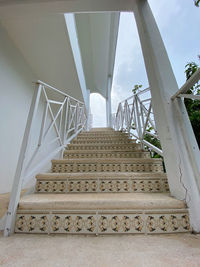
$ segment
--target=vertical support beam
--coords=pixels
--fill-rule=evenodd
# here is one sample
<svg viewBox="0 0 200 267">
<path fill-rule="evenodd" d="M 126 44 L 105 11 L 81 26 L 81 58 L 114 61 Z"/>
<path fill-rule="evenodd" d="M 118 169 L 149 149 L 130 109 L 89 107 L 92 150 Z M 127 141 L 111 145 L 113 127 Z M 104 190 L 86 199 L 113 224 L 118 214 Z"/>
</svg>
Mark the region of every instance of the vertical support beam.
<svg viewBox="0 0 200 267">
<path fill-rule="evenodd" d="M 142 48 L 144 59 L 152 96 L 152 104 L 158 132 L 160 138 L 163 151 L 170 189 L 172 195 L 179 199 L 185 199 L 189 207 L 191 225 L 195 231 L 200 231 L 200 215 L 199 210 L 200 200 L 198 184 L 198 179 L 200 179 L 200 168 L 196 160 L 200 158 L 200 154 L 189 119 L 186 113 L 182 111 L 185 110 L 183 101 L 175 100 L 171 102 L 171 97 L 179 89 L 163 42 L 161 36 L 147 0 L 136 0 L 134 8 L 134 13 Z M 182 129 L 187 127 L 187 132 L 183 133 Z M 196 154 L 194 157 L 194 150 Z"/>
<path fill-rule="evenodd" d="M 111 127 L 111 118 L 112 120 L 111 115 L 111 78 L 109 75 L 108 82 L 107 96 L 106 101 L 106 113 L 107 123 L 107 127 Z"/>
<path fill-rule="evenodd" d="M 28 116 L 24 135 L 21 148 L 19 157 L 16 171 L 13 183 L 10 200 L 8 208 L 7 216 L 6 221 L 4 233 L 4 236 L 8 236 L 14 232 L 14 228 L 16 215 L 17 207 L 19 202 L 22 185 L 24 172 L 24 163 L 26 156 L 26 154 L 30 137 L 31 130 L 34 119 L 35 118 L 39 103 L 42 87 L 40 84 L 36 84 L 36 86 L 32 100 L 31 105 Z"/>
</svg>

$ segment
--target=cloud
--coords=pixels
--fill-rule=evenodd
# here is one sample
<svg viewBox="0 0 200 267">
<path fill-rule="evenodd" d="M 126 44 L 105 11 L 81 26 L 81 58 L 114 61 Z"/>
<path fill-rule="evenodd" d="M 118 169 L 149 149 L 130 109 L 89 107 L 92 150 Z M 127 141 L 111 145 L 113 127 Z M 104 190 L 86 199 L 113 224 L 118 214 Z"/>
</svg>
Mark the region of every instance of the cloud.
<svg viewBox="0 0 200 267">
<path fill-rule="evenodd" d="M 112 111 L 115 113 L 119 102 L 128 97 L 132 94 L 132 90 L 135 84 L 143 84 L 145 88 L 148 84 L 146 74 L 140 43 L 136 25 L 134 18 L 133 13 L 122 13 L 120 19 L 120 23 L 118 39 L 116 57 L 115 63 L 114 76 L 112 90 Z"/>
<path fill-rule="evenodd" d="M 162 36 L 176 77 L 180 87 L 185 81 L 184 67 L 188 61 L 198 61 L 197 56 L 200 52 L 200 40 L 199 36 L 200 14 L 200 9 L 195 7 L 192 0 L 164 0 L 160 1 L 156 0 L 148 0 L 151 7 Z M 143 88 L 148 87 L 148 82 L 143 59 L 140 43 L 134 18 L 133 13 L 122 13 L 121 15 L 117 47 L 112 90 L 112 111 L 116 112 L 119 101 L 120 102 L 132 94 L 132 89 L 135 84 L 143 84 Z M 104 121 L 105 114 L 101 114 L 102 118 L 100 121 L 100 115 L 103 111 L 104 105 L 99 99 L 96 106 L 94 102 L 94 107 L 99 105 L 102 107 L 99 115 L 97 115 L 99 123 Z"/>
</svg>

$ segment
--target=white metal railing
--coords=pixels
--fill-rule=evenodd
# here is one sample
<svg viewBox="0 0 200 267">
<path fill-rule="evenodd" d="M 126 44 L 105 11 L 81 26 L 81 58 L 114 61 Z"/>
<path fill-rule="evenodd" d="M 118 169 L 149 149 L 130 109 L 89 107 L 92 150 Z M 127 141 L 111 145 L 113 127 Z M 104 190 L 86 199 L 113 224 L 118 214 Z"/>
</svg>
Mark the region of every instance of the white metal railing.
<svg viewBox="0 0 200 267">
<path fill-rule="evenodd" d="M 186 82 L 171 98 L 173 101 L 176 97 L 180 97 L 194 99 L 199 99 L 200 101 L 200 95 L 187 94 L 187 93 L 200 79 L 200 67 Z"/>
<path fill-rule="evenodd" d="M 37 81 L 28 117 L 18 162 L 13 184 L 10 201 L 7 214 L 7 218 L 4 233 L 7 237 L 12 231 L 13 233 L 16 213 L 22 187 L 46 164 L 57 154 L 63 151 L 66 145 L 83 130 L 86 129 L 87 121 L 87 112 L 84 103 L 45 83 L 40 81 Z"/>
<path fill-rule="evenodd" d="M 162 156 L 163 154 L 162 150 L 150 143 L 144 139 L 147 134 L 153 137 L 158 138 L 158 136 L 155 124 L 154 116 L 152 108 L 152 104 L 151 97 L 150 88 L 146 88 L 123 101 L 119 103 L 117 113 L 112 115 L 112 127 L 116 130 L 126 131 L 130 135 L 134 137 L 151 150 L 155 151 L 157 153 Z"/>
<path fill-rule="evenodd" d="M 161 149 L 153 145 L 143 138 L 147 135 L 151 136 L 155 138 L 159 139 L 156 128 L 152 106 L 152 102 L 151 97 L 150 88 L 148 88 L 134 94 L 134 95 L 119 103 L 117 113 L 112 114 L 112 126 L 115 130 L 119 130 L 124 131 L 128 133 L 150 149 L 162 156 L 163 154 Z M 199 68 L 186 82 L 171 98 L 172 101 L 177 98 L 187 98 L 195 100 L 200 100 L 200 95 L 189 94 L 187 93 L 200 79 L 200 70 Z"/>
</svg>

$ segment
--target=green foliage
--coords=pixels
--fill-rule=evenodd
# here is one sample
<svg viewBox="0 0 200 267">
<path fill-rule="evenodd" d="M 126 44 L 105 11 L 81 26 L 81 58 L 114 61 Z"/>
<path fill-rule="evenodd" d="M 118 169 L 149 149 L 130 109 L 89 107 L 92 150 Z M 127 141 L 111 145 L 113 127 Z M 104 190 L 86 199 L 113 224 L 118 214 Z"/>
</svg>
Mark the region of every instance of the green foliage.
<svg viewBox="0 0 200 267">
<path fill-rule="evenodd" d="M 161 146 L 159 139 L 148 134 L 145 134 L 144 136 L 144 140 L 145 140 L 150 143 L 156 147 L 160 149 L 162 149 Z M 162 158 L 162 156 L 161 156 L 154 151 L 151 152 L 151 157 L 154 158 Z M 152 127 L 147 127 L 149 128 L 145 131 L 150 132 L 154 129 Z"/>
<path fill-rule="evenodd" d="M 200 148 L 200 100 L 185 99 L 184 102 L 190 119 L 197 142 Z M 185 66 L 186 70 L 185 71 L 187 81 L 199 68 L 199 66 L 194 62 L 190 62 Z M 200 95 L 200 84 L 198 83 L 197 82 L 187 93 L 189 94 Z"/>
<path fill-rule="evenodd" d="M 134 85 L 134 89 L 133 87 L 132 91 L 135 95 L 139 89 L 142 88 L 142 85 L 136 85 L 138 84 Z"/>
<path fill-rule="evenodd" d="M 199 7 L 200 3 L 200 0 L 194 0 L 195 6 Z"/>
</svg>

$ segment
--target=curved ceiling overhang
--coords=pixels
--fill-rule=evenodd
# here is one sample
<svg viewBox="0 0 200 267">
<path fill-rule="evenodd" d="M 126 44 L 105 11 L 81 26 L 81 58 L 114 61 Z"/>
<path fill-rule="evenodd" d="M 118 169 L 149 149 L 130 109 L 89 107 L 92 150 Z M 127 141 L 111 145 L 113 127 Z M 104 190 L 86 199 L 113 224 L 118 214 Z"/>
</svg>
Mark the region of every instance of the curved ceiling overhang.
<svg viewBox="0 0 200 267">
<path fill-rule="evenodd" d="M 112 79 L 118 30 L 119 18 L 119 12 L 95 13 L 74 14 L 77 38 L 79 45 L 85 81 L 85 88 L 83 88 L 78 73 L 71 42 L 66 25 L 64 14 L 50 13 L 29 16 L 26 14 L 20 17 L 16 11 L 15 16 L 9 16 L 9 14 L 0 17 L 0 21 L 3 25 L 12 40 L 34 72 L 37 78 L 55 87 L 80 100 L 86 101 L 86 88 L 93 92 L 99 92 L 102 96 L 107 97 L 108 83 L 108 79 Z M 0 0 L 0 7 L 2 1 Z"/>
<path fill-rule="evenodd" d="M 105 13 L 89 13 L 75 14 L 75 18 L 77 34 L 79 45 L 82 61 L 83 70 L 85 75 L 86 86 L 90 91 L 92 93 L 97 92 L 101 94 L 102 96 L 107 97 L 107 93 L 109 84 L 108 80 L 113 77 L 113 73 L 117 40 L 119 23 L 119 12 Z"/>
</svg>

